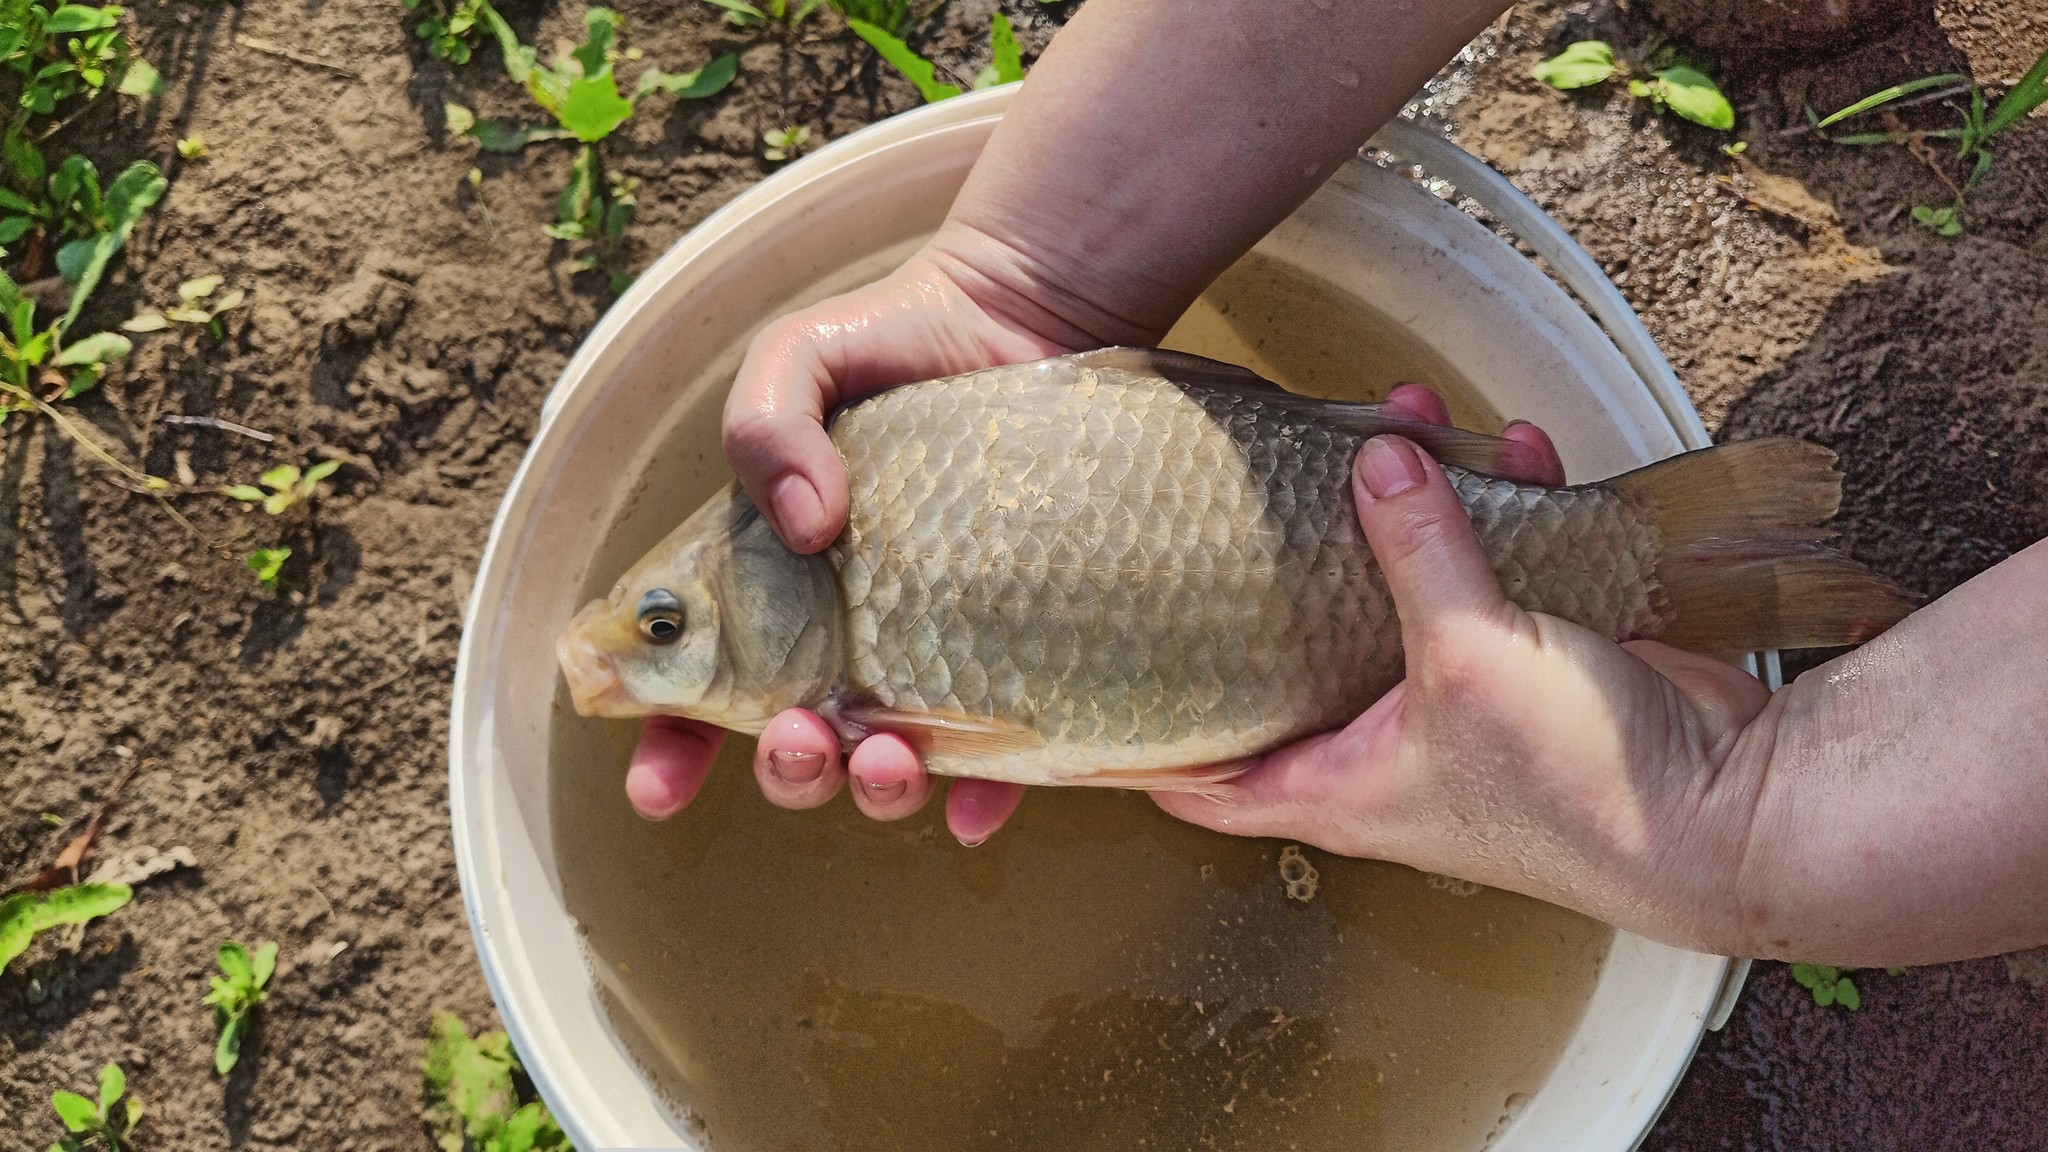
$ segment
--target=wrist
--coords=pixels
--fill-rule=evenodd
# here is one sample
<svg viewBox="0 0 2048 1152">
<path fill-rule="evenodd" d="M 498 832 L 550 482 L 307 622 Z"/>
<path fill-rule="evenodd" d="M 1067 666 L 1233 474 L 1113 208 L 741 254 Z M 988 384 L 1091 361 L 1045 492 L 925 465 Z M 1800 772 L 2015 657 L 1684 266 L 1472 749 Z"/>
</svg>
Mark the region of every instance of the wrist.
<svg viewBox="0 0 2048 1152">
<path fill-rule="evenodd" d="M 958 219 L 949 219 L 919 253 L 946 282 L 997 324 L 1020 335 L 1074 351 L 1116 345 L 1150 345 L 1159 341 L 1189 301 L 1158 299 L 1146 301 L 1106 300 L 1084 286 L 1081 277 L 1071 274 L 1073 259 L 1067 254 L 1003 236 Z"/>
</svg>

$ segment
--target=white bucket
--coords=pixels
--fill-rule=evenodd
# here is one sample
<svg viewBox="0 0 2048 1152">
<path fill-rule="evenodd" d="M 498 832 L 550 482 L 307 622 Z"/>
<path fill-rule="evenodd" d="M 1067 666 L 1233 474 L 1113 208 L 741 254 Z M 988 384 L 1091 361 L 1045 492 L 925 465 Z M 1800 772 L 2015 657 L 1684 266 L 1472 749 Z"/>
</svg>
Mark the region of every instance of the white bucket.
<svg viewBox="0 0 2048 1152">
<path fill-rule="evenodd" d="M 697 1147 L 635 1064 L 604 1013 L 555 871 L 546 780 L 559 680 L 553 638 L 585 595 L 597 556 L 621 551 L 614 529 L 643 496 L 632 489 L 654 451 L 686 427 L 689 444 L 715 453 L 722 390 L 756 327 L 790 308 L 869 280 L 897 264 L 938 224 L 1012 94 L 1000 88 L 922 108 L 852 135 L 781 171 L 703 222 L 647 271 L 593 332 L 548 400 L 533 444 L 499 511 L 475 585 L 455 682 L 451 744 L 451 808 L 459 875 L 483 970 L 509 1032 L 541 1094 L 579 1148 Z M 1519 233 L 1584 302 L 1583 307 L 1497 235 L 1401 176 L 1361 161 L 1348 168 L 1261 245 L 1260 252 L 1300 266 L 1404 324 L 1496 408 L 1546 427 L 1574 477 L 1608 476 L 1708 442 L 1703 426 L 1646 333 L 1585 254 L 1505 181 L 1452 145 L 1398 122 L 1375 143 L 1449 181 Z M 1492 1146 L 1500 1152 L 1618 1152 L 1635 1147 L 1675 1087 L 1704 1030 L 1725 1014 L 1747 965 L 1616 934 L 1586 1010 L 1552 1074 Z"/>
</svg>

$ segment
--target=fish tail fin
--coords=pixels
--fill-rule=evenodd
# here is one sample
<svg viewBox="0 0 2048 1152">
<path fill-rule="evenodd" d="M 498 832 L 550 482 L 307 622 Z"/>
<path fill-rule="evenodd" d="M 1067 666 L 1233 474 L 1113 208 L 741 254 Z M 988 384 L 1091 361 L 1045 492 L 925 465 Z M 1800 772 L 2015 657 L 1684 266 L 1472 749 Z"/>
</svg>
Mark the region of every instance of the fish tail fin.
<svg viewBox="0 0 2048 1152">
<path fill-rule="evenodd" d="M 1653 603 L 1662 626 L 1653 638 L 1694 652 L 1735 653 L 1767 649 L 1825 647 L 1860 643 L 1883 632 L 1913 610 L 1906 592 L 1827 544 L 1834 532 L 1826 526 L 1840 507 L 1842 477 L 1832 450 L 1787 437 L 1730 443 L 1681 455 L 1614 479 L 1603 485 L 1629 499 L 1655 525 L 1660 543 L 1655 563 Z"/>
</svg>

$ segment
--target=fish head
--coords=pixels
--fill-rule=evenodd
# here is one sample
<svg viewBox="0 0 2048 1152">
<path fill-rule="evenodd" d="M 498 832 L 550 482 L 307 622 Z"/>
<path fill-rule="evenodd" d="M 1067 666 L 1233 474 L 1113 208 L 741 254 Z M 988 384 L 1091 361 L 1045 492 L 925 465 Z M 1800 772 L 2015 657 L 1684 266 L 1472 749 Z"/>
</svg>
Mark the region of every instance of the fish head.
<svg viewBox="0 0 2048 1152">
<path fill-rule="evenodd" d="M 758 732 L 781 709 L 820 701 L 838 683 L 841 651 L 838 588 L 825 558 L 792 553 L 735 484 L 714 497 L 630 569 L 606 596 L 583 607 L 557 640 L 557 654 L 578 713 L 588 716 L 629 717 L 663 714 L 690 717 L 739 731 Z"/>
</svg>

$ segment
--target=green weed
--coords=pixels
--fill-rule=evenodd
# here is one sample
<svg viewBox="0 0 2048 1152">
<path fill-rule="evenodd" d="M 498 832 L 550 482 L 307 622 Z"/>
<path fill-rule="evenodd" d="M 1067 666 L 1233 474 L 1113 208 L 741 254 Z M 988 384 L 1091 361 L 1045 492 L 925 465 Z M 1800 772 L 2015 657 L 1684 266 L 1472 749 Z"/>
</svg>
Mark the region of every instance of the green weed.
<svg viewBox="0 0 2048 1152">
<path fill-rule="evenodd" d="M 242 1043 L 253 1021 L 253 1012 L 266 998 L 265 988 L 275 969 L 277 944 L 265 941 L 252 955 L 240 942 L 228 941 L 219 946 L 216 963 L 224 975 L 212 978 L 211 991 L 203 1002 L 214 1007 L 214 1020 L 218 1035 L 215 1056 L 216 1073 L 227 1075 L 238 1063 Z"/>
<path fill-rule="evenodd" d="M 141 97 L 161 91 L 161 76 L 138 55 L 118 24 L 125 9 L 114 5 L 48 4 L 35 0 L 0 0 L 0 85 L 17 124 L 31 116 L 53 117 L 62 105 L 80 96 L 90 101 L 112 90 Z"/>
<path fill-rule="evenodd" d="M 810 139 L 810 129 L 805 126 L 792 126 L 764 133 L 764 159 L 773 162 L 787 161 L 797 156 Z"/>
<path fill-rule="evenodd" d="M 1632 96 L 1648 102 L 1659 112 L 1669 111 L 1686 120 L 1715 130 L 1728 131 L 1734 127 L 1734 109 L 1710 76 L 1700 68 L 1663 53 L 1647 67 L 1647 76 L 1640 76 L 1616 56 L 1610 43 L 1589 40 L 1575 43 L 1556 56 L 1539 63 L 1531 72 L 1537 80 L 1562 91 L 1591 87 L 1612 80 L 1625 80 Z"/>
<path fill-rule="evenodd" d="M 131 888 L 121 884 L 82 884 L 41 892 L 23 892 L 0 899 L 0 971 L 26 951 L 37 935 L 52 928 L 84 923 L 107 915 L 127 904 L 132 896 Z"/>
<path fill-rule="evenodd" d="M 195 162 L 204 159 L 208 154 L 208 148 L 203 138 L 195 135 L 178 139 L 175 144 L 176 151 L 184 159 Z"/>
<path fill-rule="evenodd" d="M 212 274 L 185 280 L 178 287 L 179 304 L 160 310 L 146 310 L 120 325 L 124 330 L 133 333 L 160 332 L 175 323 L 203 327 L 218 341 L 226 337 L 220 316 L 244 304 L 245 294 L 241 288 L 233 289 L 214 297 L 223 280 L 220 275 Z"/>
<path fill-rule="evenodd" d="M 265 589 L 273 591 L 277 589 L 284 564 L 292 554 L 290 547 L 256 548 L 246 559 L 246 565 L 255 575 Z"/>
<path fill-rule="evenodd" d="M 302 471 L 298 466 L 290 464 L 279 465 L 263 473 L 258 479 L 258 485 L 238 484 L 221 488 L 222 494 L 252 506 L 259 506 L 269 515 L 276 516 L 313 497 L 320 482 L 335 472 L 343 464 L 340 460 L 328 459 Z"/>
<path fill-rule="evenodd" d="M 1879 90 L 1822 119 L 1807 109 L 1816 131 L 1834 143 L 1856 146 L 1904 145 L 1927 163 L 1954 195 L 1951 205 L 1942 209 L 1916 205 L 1912 214 L 1915 222 L 1944 237 L 1955 237 L 1964 230 L 1962 218 L 1968 195 L 1993 167 L 1993 151 L 1987 146 L 1996 136 L 2048 102 L 2048 50 L 2044 52 L 2025 75 L 1993 107 L 1981 86 L 1959 72 L 1925 76 Z M 1895 118 L 1885 131 L 1827 137 L 1828 128 L 1925 92 L 1924 101 L 1944 94 L 1932 91 L 1965 85 L 1969 103 L 1952 107 L 1963 121 L 1957 127 L 1931 130 L 1905 130 Z M 1936 158 L 1928 140 L 1956 141 L 1955 161 L 1962 173 L 1960 181 Z"/>
<path fill-rule="evenodd" d="M 469 109 L 451 103 L 446 109 L 450 128 L 489 152 L 514 153 L 539 140 L 576 140 L 580 146 L 566 187 L 558 198 L 556 220 L 543 229 L 552 238 L 591 245 L 574 263 L 579 272 L 615 262 L 616 249 L 636 209 L 635 182 L 605 168 L 599 145 L 637 112 L 642 100 L 661 92 L 683 99 L 702 99 L 723 90 L 736 77 L 737 57 L 729 52 L 688 73 L 671 74 L 650 63 L 642 69 L 629 90 L 621 91 L 615 71 L 624 21 L 610 8 L 590 8 L 585 15 L 585 41 L 547 65 L 539 64 L 535 48 L 520 43 L 512 29 L 486 0 L 479 0 L 479 20 L 499 44 L 506 70 L 555 121 L 555 128 L 476 118 Z M 624 274 L 614 269 L 613 282 L 616 289 Z"/>
<path fill-rule="evenodd" d="M 542 1103 L 529 1097 L 522 1104 L 519 1080 L 522 1069 L 506 1035 L 499 1030 L 471 1038 L 464 1023 L 451 1013 L 435 1012 L 422 1061 L 423 1119 L 441 1150 L 453 1152 L 574 1152 L 568 1140 Z"/>
<path fill-rule="evenodd" d="M 143 1113 L 142 1103 L 131 1096 L 122 1104 L 126 1091 L 125 1076 L 117 1064 L 109 1063 L 99 1071 L 97 1100 L 66 1091 L 58 1091 L 52 1094 L 52 1107 L 70 1134 L 52 1144 L 47 1152 L 79 1152 L 96 1147 L 116 1152 L 129 1152 L 133 1147 L 131 1136 Z"/>
<path fill-rule="evenodd" d="M 415 34 L 426 43 L 430 54 L 456 65 L 466 64 L 473 54 L 485 0 L 400 0 L 406 12 L 419 14 L 419 21 L 414 25 Z"/>
<path fill-rule="evenodd" d="M 937 79 L 938 66 L 915 52 L 901 39 L 880 26 L 849 16 L 848 25 L 888 63 L 912 82 L 927 103 L 934 103 L 962 94 L 962 87 Z M 990 40 L 992 61 L 969 81 L 969 87 L 977 90 L 1022 80 L 1025 72 L 1012 24 L 1001 12 L 993 14 Z"/>
<path fill-rule="evenodd" d="M 1852 980 L 1834 967 L 1803 964 L 1794 964 L 1791 971 L 1795 982 L 1808 989 L 1819 1006 L 1826 1007 L 1838 1004 L 1852 1011 L 1860 1009 L 1860 993 Z"/>
<path fill-rule="evenodd" d="M 705 0 L 725 11 L 725 21 L 736 25 L 777 24 L 789 28 L 796 28 L 821 4 L 822 0 L 799 0 L 794 6 L 787 0 L 765 0 L 759 5 L 740 0 Z"/>
</svg>

